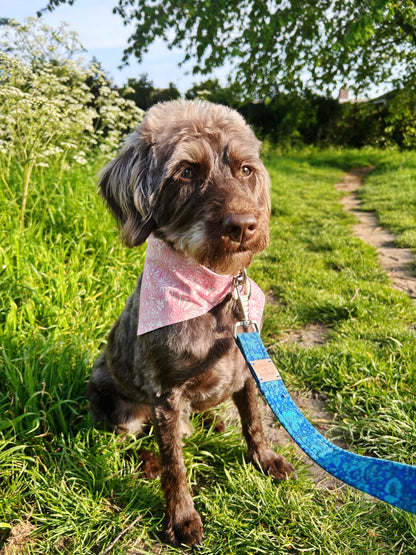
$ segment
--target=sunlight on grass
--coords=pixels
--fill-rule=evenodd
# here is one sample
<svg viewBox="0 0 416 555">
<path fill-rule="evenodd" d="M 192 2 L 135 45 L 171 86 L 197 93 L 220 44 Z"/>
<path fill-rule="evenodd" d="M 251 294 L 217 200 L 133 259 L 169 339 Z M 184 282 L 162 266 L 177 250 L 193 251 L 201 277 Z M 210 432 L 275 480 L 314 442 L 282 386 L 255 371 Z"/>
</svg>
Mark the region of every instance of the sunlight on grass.
<svg viewBox="0 0 416 555">
<path fill-rule="evenodd" d="M 56 187 L 53 174 L 38 174 L 37 195 L 31 195 L 26 210 L 28 226 L 22 234 L 18 226 L 19 208 L 7 190 L 0 191 L 2 240 L 0 247 L 0 314 L 1 336 L 0 367 L 0 485 L 0 546 L 19 523 L 30 522 L 33 528 L 27 546 L 30 553 L 101 553 L 115 537 L 140 515 L 139 523 L 118 541 L 113 553 L 177 553 L 181 551 L 159 545 L 165 504 L 158 480 L 146 480 L 140 473 L 134 451 L 136 447 L 155 448 L 154 435 L 120 442 L 112 435 L 92 429 L 84 392 L 91 365 L 136 281 L 144 263 L 145 247 L 129 250 L 120 244 L 115 226 L 95 191 L 97 163 L 67 173 Z M 254 261 L 249 273 L 270 296 L 262 337 L 291 390 L 307 389 L 325 393 L 338 424 L 335 432 L 353 451 L 416 464 L 416 376 L 415 305 L 403 294 L 392 289 L 377 260 L 374 250 L 350 235 L 354 218 L 344 212 L 338 201 L 340 194 L 333 186 L 351 166 L 377 165 L 362 191 L 366 209 L 374 209 L 399 236 L 399 241 L 412 247 L 416 220 L 414 192 L 415 155 L 370 149 L 359 151 L 309 149 L 284 155 L 270 152 L 267 161 L 273 184 L 273 211 L 270 247 Z M 245 445 L 238 429 L 231 425 L 223 435 L 205 430 L 196 417 L 194 435 L 186 441 L 184 453 L 196 505 L 205 522 L 204 554 L 290 553 L 355 554 L 415 553 L 416 549 L 416 518 L 347 488 L 331 490 L 317 488 L 291 448 L 274 446 L 294 462 L 301 478 L 278 485 L 246 463 Z M 285 333 L 312 323 L 324 323 L 329 329 L 329 342 L 311 350 L 278 341 Z"/>
</svg>

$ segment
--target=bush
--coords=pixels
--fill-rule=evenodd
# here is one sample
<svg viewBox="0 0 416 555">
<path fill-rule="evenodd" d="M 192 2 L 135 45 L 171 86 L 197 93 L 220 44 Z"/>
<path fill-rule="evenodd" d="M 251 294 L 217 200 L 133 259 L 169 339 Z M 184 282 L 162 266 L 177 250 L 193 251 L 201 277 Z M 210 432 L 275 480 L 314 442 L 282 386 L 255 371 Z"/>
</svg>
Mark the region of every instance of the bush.
<svg viewBox="0 0 416 555">
<path fill-rule="evenodd" d="M 140 121 L 143 112 L 131 102 L 121 97 L 96 64 L 85 65 L 81 59 L 73 59 L 74 55 L 83 50 L 74 32 L 68 32 L 64 24 L 57 31 L 34 18 L 28 18 L 23 25 L 12 19 L 4 26 L 0 42 L 0 167 L 3 184 L 15 198 L 12 183 L 19 182 L 21 186 L 20 201 L 20 224 L 23 228 L 30 183 L 35 170 L 53 165 L 58 168 L 60 175 L 73 164 L 86 164 L 86 153 L 96 146 L 102 154 L 106 155 L 119 145 L 122 136 Z M 91 82 L 95 87 L 95 96 L 91 90 Z"/>
<path fill-rule="evenodd" d="M 387 105 L 386 124 L 386 132 L 391 143 L 399 145 L 401 148 L 412 149 L 416 148 L 416 83 L 411 81 L 404 87 L 395 91 Z"/>
<path fill-rule="evenodd" d="M 330 145 L 360 148 L 367 145 L 383 147 L 388 146 L 396 146 L 409 149 L 416 147 L 416 85 L 410 81 L 404 88 L 394 91 L 375 101 L 340 104 L 336 99 L 321 96 L 309 90 L 285 93 L 279 91 L 276 86 L 272 87 L 269 98 L 259 101 L 249 101 L 243 97 L 240 84 L 229 82 L 227 86 L 220 86 L 218 79 L 208 79 L 188 90 L 185 96 L 190 99 L 201 98 L 230 106 L 240 111 L 262 139 L 267 139 L 284 147 L 307 145 L 330 146 Z"/>
</svg>

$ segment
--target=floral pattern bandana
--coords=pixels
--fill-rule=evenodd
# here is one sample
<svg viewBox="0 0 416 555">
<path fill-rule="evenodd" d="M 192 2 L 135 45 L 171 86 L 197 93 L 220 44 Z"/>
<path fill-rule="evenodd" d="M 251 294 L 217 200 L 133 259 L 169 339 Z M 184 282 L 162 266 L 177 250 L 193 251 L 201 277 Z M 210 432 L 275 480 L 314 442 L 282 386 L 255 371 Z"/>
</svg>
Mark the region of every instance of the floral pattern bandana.
<svg viewBox="0 0 416 555">
<path fill-rule="evenodd" d="M 138 331 L 138 336 L 153 330 L 200 316 L 208 312 L 222 301 L 231 290 L 233 277 L 217 274 L 205 267 L 198 264 L 191 259 L 176 251 L 160 240 L 151 235 L 148 240 L 148 245 L 141 286 Z M 265 300 L 264 294 L 254 281 L 250 279 L 251 289 L 251 295 L 249 303 L 250 317 L 260 324 L 262 316 Z"/>
</svg>

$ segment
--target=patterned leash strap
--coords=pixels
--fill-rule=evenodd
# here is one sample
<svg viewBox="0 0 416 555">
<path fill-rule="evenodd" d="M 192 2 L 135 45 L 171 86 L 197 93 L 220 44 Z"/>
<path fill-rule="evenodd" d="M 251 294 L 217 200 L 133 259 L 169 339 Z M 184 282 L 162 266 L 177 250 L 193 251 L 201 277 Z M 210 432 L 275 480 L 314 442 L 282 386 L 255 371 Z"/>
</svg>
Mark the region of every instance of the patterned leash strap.
<svg viewBox="0 0 416 555">
<path fill-rule="evenodd" d="M 352 486 L 377 498 L 416 515 L 416 466 L 407 465 L 388 460 L 378 459 L 358 455 L 340 448 L 323 437 L 306 419 L 292 400 L 275 365 L 270 358 L 257 331 L 236 334 L 236 341 L 260 390 L 274 413 L 288 433 L 308 456 L 330 474 Z"/>
<path fill-rule="evenodd" d="M 275 365 L 270 358 L 261 340 L 256 322 L 249 318 L 249 308 L 250 288 L 245 270 L 233 279 L 233 296 L 239 307 L 243 320 L 236 323 L 234 329 L 234 337 L 260 390 L 275 415 L 289 434 L 308 456 L 330 474 L 350 485 L 377 498 L 416 515 L 416 466 L 407 465 L 388 460 L 378 459 L 363 456 L 344 450 L 333 444 L 320 434 L 307 420 L 292 400 Z M 249 328 L 253 328 L 255 332 L 248 332 Z M 243 333 L 238 333 L 240 328 L 244 329 Z"/>
</svg>

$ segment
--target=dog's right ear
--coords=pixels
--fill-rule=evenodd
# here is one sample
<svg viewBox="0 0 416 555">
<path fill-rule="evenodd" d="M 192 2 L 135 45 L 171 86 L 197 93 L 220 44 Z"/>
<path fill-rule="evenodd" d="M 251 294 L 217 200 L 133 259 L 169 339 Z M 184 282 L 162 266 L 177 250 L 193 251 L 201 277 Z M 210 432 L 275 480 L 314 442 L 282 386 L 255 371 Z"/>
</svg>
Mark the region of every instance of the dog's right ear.
<svg viewBox="0 0 416 555">
<path fill-rule="evenodd" d="M 127 139 L 125 145 L 118 156 L 105 167 L 101 174 L 99 184 L 100 191 L 110 210 L 116 219 L 121 229 L 121 238 L 127 246 L 132 247 L 142 244 L 154 229 L 155 225 L 150 208 L 150 199 L 152 186 L 150 181 L 151 147 L 143 142 L 135 131 Z"/>
</svg>

